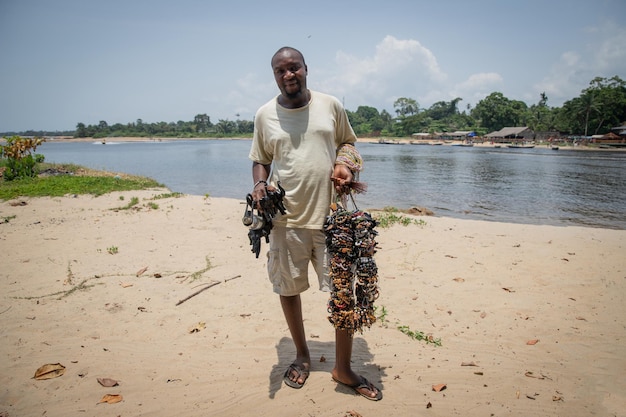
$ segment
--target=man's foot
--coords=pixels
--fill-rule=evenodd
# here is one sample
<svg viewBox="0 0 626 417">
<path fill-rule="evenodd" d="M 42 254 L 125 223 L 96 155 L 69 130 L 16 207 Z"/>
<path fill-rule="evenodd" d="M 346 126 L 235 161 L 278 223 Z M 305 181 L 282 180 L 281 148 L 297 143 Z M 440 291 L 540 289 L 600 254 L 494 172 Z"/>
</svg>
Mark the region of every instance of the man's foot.
<svg viewBox="0 0 626 417">
<path fill-rule="evenodd" d="M 333 376 L 333 380 L 339 384 L 352 389 L 356 393 L 370 400 L 374 401 L 378 401 L 382 399 L 383 395 L 381 391 L 364 377 L 360 375 L 357 375 L 357 381 L 353 383 L 349 383 L 343 382 Z"/>
<path fill-rule="evenodd" d="M 296 389 L 302 388 L 309 376 L 310 370 L 309 365 L 305 363 L 301 364 L 294 362 L 289 367 L 286 371 L 283 379 L 286 385 Z"/>
</svg>

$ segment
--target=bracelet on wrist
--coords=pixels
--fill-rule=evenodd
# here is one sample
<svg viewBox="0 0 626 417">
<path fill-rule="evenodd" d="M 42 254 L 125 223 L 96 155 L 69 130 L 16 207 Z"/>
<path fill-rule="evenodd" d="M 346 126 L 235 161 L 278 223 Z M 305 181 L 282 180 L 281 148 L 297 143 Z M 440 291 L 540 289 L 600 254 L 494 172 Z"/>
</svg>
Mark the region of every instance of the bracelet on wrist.
<svg viewBox="0 0 626 417">
<path fill-rule="evenodd" d="M 253 189 L 257 189 L 256 188 L 259 184 L 263 184 L 267 185 L 267 184 L 266 180 L 260 180 L 258 181 L 257 181 L 254 185 Z"/>
</svg>

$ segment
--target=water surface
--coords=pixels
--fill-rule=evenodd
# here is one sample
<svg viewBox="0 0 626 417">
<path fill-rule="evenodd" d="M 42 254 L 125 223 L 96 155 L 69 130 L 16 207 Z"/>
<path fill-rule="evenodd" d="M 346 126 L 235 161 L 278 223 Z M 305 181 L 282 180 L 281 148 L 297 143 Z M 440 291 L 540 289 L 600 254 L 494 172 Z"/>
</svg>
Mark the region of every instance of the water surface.
<svg viewBox="0 0 626 417">
<path fill-rule="evenodd" d="M 575 225 L 626 229 L 626 152 L 555 150 L 544 148 L 520 149 L 476 147 L 470 148 L 446 146 L 386 145 L 372 143 L 359 143 L 358 147 L 365 161 L 365 167 L 360 179 L 368 184 L 368 192 L 357 197 L 358 207 L 367 209 L 391 206 L 405 209 L 414 206 L 427 207 L 440 216 L 532 224 Z M 88 143 L 46 142 L 36 150 L 45 156 L 47 162 L 73 163 L 91 168 L 151 177 L 174 191 L 189 194 L 243 199 L 252 186 L 251 163 L 247 157 L 251 142 L 247 140 L 179 140 L 156 142 Z"/>
</svg>

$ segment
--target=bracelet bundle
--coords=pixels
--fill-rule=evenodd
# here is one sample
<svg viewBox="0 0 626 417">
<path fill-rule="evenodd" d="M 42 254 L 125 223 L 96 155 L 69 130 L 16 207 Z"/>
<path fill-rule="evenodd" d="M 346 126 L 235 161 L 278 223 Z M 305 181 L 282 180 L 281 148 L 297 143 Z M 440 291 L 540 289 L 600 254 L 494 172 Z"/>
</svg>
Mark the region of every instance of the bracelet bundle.
<svg viewBox="0 0 626 417">
<path fill-rule="evenodd" d="M 327 218 L 324 227 L 329 258 L 329 274 L 331 281 L 331 294 L 328 303 L 329 320 L 337 329 L 348 330 L 352 335 L 356 330 L 362 333 L 364 325 L 369 328 L 376 320 L 374 312 L 374 301 L 379 297 L 378 280 L 378 270 L 373 256 L 376 251 L 376 222 L 369 213 L 360 210 L 348 211 L 339 205 L 333 205 L 331 213 Z"/>
</svg>

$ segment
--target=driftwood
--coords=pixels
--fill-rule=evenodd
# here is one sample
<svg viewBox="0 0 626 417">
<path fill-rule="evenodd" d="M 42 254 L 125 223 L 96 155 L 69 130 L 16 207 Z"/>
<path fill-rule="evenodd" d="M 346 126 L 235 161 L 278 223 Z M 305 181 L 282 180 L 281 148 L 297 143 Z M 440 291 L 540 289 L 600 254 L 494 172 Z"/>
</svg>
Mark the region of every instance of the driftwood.
<svg viewBox="0 0 626 417">
<path fill-rule="evenodd" d="M 176 305 L 177 306 L 185 302 L 195 296 L 206 290 L 223 282 L 227 282 L 235 279 L 241 277 L 241 275 L 238 275 L 233 277 L 223 280 L 225 281 L 214 281 L 208 284 L 207 284 L 202 288 L 193 293 L 177 302 Z"/>
</svg>

